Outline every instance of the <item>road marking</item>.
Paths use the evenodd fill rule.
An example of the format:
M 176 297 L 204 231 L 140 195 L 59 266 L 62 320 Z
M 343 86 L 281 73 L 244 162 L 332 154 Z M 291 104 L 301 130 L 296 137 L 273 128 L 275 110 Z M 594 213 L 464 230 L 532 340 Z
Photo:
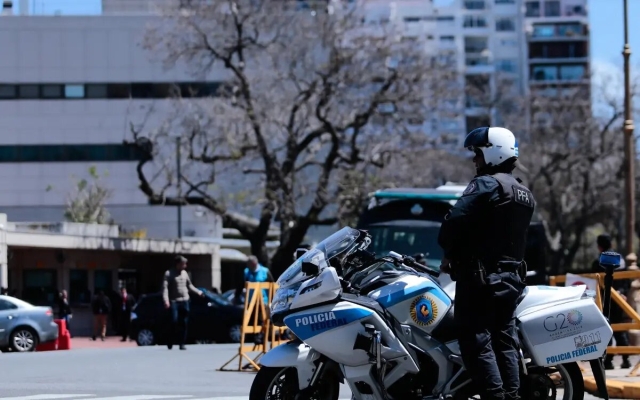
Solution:
M 39 395 L 24 396 L 12 397 L 0 397 L 0 400 L 47 400 L 66 399 L 96 396 L 91 394 L 41 394 Z
M 107 397 L 93 398 L 89 400 L 145 400 L 166 399 L 175 399 L 177 398 L 182 399 L 194 397 L 191 395 L 132 395 L 128 396 L 123 396 Z

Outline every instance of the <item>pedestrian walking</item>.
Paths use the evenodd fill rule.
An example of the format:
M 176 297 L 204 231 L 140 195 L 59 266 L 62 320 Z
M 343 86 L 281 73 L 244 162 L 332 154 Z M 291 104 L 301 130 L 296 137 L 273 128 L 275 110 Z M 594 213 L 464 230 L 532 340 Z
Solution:
M 181 255 L 175 257 L 175 267 L 165 271 L 163 285 L 163 297 L 165 308 L 170 310 L 171 316 L 169 330 L 167 336 L 168 341 L 167 346 L 171 351 L 173 344 L 178 344 L 181 351 L 186 349 L 185 345 L 188 331 L 188 321 L 190 310 L 190 300 L 189 291 L 203 297 L 204 293 L 195 287 L 192 283 L 186 270 L 187 266 L 187 259 Z
M 70 325 L 70 321 L 72 317 L 72 311 L 69 303 L 68 294 L 66 290 L 62 290 L 59 294 L 58 302 L 58 318 L 65 321 L 66 327 L 71 333 Z
M 118 312 L 119 329 L 122 336 L 121 342 L 127 341 L 129 334 L 129 330 L 131 314 L 133 308 L 135 304 L 135 297 L 128 293 L 125 287 L 120 288 L 120 306 Z
M 94 317 L 94 327 L 92 339 L 94 342 L 99 334 L 103 342 L 106 336 L 107 326 L 107 322 L 111 309 L 111 302 L 105 294 L 103 290 L 100 290 L 97 295 L 92 302 L 92 309 Z

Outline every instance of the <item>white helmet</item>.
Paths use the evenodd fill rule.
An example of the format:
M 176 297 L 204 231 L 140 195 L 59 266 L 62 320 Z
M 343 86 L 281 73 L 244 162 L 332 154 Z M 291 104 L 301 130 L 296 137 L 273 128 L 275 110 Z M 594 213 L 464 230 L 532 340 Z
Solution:
M 518 145 L 514 135 L 510 130 L 500 127 L 482 127 L 472 130 L 466 137 L 464 143 L 464 147 L 472 151 L 480 150 L 483 154 L 485 163 L 489 166 L 498 166 L 509 160 L 515 161 L 518 157 Z

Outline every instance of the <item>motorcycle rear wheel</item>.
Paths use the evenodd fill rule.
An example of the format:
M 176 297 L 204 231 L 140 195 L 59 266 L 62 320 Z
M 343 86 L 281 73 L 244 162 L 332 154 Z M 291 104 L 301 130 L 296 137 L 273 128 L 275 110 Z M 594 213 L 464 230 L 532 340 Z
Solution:
M 584 400 L 585 391 L 583 375 L 577 363 L 576 362 L 557 365 L 552 368 L 542 368 L 538 367 L 530 369 L 528 375 L 521 375 L 519 395 L 522 400 Z M 477 390 L 472 387 L 464 389 L 454 395 L 455 400 L 479 399 L 481 397 L 476 394 Z M 468 391 L 473 391 L 474 395 L 470 395 Z
M 250 392 L 249 400 L 294 400 L 299 392 L 298 377 L 296 368 L 290 367 L 266 367 L 262 366 L 258 372 L 252 384 Z M 317 390 L 313 393 L 300 400 L 338 400 L 339 396 L 339 380 L 333 375 L 328 372 L 317 385 Z
M 555 365 L 553 368 L 546 368 L 543 373 L 534 369 L 530 370 L 528 376 L 521 376 L 521 392 L 520 397 L 524 399 L 531 399 L 582 400 L 584 399 L 585 392 L 583 376 L 579 366 L 576 362 Z M 561 386 L 558 385 L 557 380 L 558 375 L 562 381 Z M 562 390 L 562 396 L 559 396 L 558 389 Z M 526 378 L 529 381 L 523 382 Z

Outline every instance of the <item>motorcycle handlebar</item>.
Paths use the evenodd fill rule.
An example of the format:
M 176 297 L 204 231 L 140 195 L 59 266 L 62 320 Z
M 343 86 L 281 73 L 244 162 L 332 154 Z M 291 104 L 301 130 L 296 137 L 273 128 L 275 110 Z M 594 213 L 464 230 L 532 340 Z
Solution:
M 411 267 L 415 268 L 436 278 L 440 277 L 440 272 L 434 270 L 424 265 L 417 262 L 414 258 L 408 256 L 404 256 L 392 251 L 388 253 L 392 257 L 401 261 L 405 264 Z

